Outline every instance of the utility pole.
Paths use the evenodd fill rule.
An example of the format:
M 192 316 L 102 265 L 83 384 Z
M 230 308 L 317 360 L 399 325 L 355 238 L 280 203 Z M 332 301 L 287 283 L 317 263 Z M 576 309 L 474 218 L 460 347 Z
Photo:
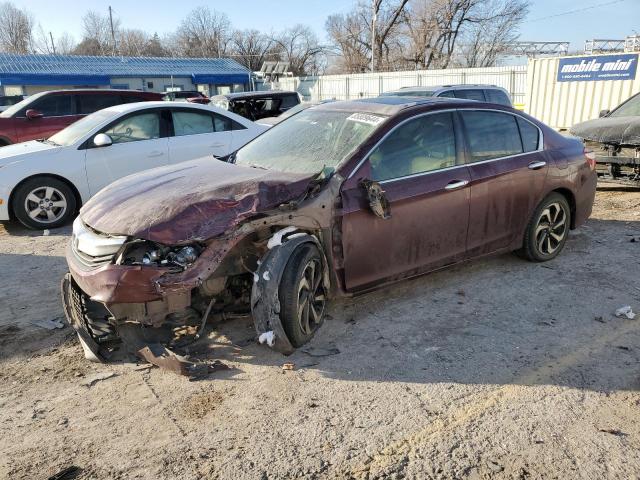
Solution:
M 115 35 L 113 23 L 112 11 L 112 7 L 110 6 L 108 7 L 109 13 L 109 17 L 111 33 L 113 44 L 113 56 L 116 56 L 117 48 Z
M 52 49 L 54 56 L 56 53 L 54 41 L 51 30 L 49 33 L 50 35 Z
M 370 68 L 371 72 L 375 72 L 375 46 L 376 30 L 376 26 L 378 5 L 378 0 L 372 0 L 372 11 L 371 34 L 371 59 L 370 64 L 371 62 Z

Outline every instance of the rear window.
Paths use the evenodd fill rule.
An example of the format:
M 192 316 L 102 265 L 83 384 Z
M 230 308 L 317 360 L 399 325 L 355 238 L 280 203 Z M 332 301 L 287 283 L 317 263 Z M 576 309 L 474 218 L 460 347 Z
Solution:
M 284 97 L 283 96 L 282 101 L 280 107 L 282 110 L 286 110 L 295 106 L 299 104 L 300 103 L 299 98 L 297 95 L 289 95 Z
M 473 100 L 478 101 L 485 101 L 485 97 L 483 91 L 480 89 L 461 89 L 459 90 L 454 90 L 454 94 L 456 98 L 463 99 Z
M 475 162 L 519 154 L 523 152 L 519 129 L 514 115 L 492 111 L 461 111 L 470 150 L 471 162 Z
M 506 106 L 512 106 L 509 98 L 502 90 L 494 89 L 487 89 L 484 91 L 487 102 L 494 103 Z

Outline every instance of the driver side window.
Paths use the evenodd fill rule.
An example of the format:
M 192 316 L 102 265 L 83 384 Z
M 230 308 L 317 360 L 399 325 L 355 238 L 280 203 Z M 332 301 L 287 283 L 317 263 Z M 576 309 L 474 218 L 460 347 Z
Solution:
M 160 117 L 159 112 L 151 112 L 149 113 L 142 113 L 129 116 L 123 119 L 109 127 L 103 132 L 112 139 L 113 144 L 124 143 L 145 140 L 160 138 Z
M 409 121 L 395 129 L 369 156 L 372 179 L 378 181 L 389 180 L 415 174 L 438 170 L 456 165 L 456 149 L 453 116 L 451 112 L 423 116 Z

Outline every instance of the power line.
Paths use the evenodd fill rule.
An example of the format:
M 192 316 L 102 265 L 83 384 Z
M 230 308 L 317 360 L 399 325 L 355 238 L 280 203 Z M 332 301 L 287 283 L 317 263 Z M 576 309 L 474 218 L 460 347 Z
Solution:
M 576 13 L 578 13 L 605 6 L 613 5 L 627 1 L 628 0 L 613 0 L 611 1 L 602 3 L 590 6 L 572 10 L 560 13 L 534 19 L 528 21 L 523 23 L 531 23 L 552 18 L 569 15 Z

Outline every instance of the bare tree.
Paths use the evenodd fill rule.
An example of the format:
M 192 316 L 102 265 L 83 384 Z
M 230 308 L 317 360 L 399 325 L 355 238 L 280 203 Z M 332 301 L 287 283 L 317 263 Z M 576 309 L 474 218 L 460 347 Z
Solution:
M 164 46 L 162 41 L 157 33 L 154 33 L 148 40 L 145 46 L 143 54 L 144 56 L 157 57 L 166 57 L 170 55 L 170 52 Z
M 6 2 L 0 4 L 0 48 L 3 52 L 23 54 L 30 53 L 32 49 L 34 22 L 32 15 L 28 11 L 17 8 L 13 3 Z
M 147 33 L 138 29 L 123 29 L 119 31 L 117 39 L 118 54 L 125 56 L 145 56 L 145 49 L 150 39 Z
M 211 10 L 207 7 L 198 7 L 190 12 L 182 21 L 174 37 L 177 44 L 177 49 L 182 56 L 191 57 L 220 57 L 225 55 L 230 39 L 231 24 L 226 14 Z
M 275 42 L 266 35 L 254 29 L 254 30 L 233 31 L 231 43 L 232 55 L 235 60 L 252 71 L 256 71 L 260 69 L 264 61 L 269 60 L 275 60 L 279 59 L 277 50 L 274 52 Z
M 338 14 L 330 15 L 326 22 L 325 27 L 330 38 L 333 44 L 333 52 L 335 56 L 334 68 L 339 72 L 354 73 L 364 72 L 368 67 L 368 57 L 370 50 L 370 42 L 368 39 L 368 30 L 367 25 L 363 23 L 356 12 L 351 12 L 347 14 Z
M 109 16 L 92 10 L 90 10 L 82 17 L 83 29 L 83 36 L 81 41 L 74 50 L 74 53 L 84 55 L 113 55 L 117 54 L 117 46 L 113 40 Z M 120 30 L 120 20 L 114 17 L 113 22 L 114 35 L 118 38 Z
M 312 73 L 317 73 L 320 68 L 321 57 L 325 49 L 320 44 L 317 37 L 309 27 L 298 24 L 272 37 L 273 42 L 277 45 L 282 60 L 290 63 L 290 71 L 295 75 L 304 75 Z

